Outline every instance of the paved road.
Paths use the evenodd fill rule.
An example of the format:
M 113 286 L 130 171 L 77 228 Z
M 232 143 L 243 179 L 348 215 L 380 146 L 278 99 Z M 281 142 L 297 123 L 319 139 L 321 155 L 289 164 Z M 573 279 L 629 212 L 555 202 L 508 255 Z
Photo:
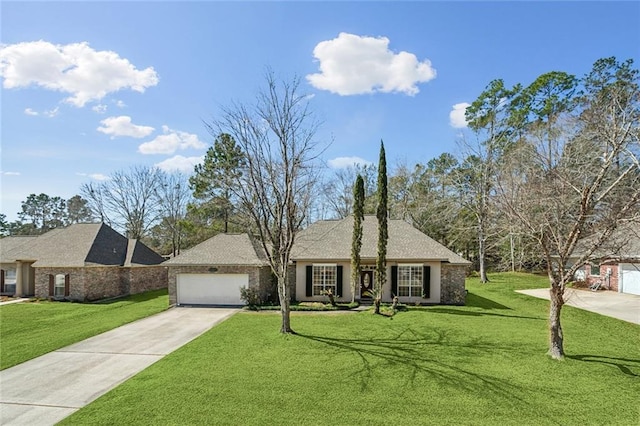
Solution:
M 618 293 L 614 291 L 598 291 L 567 289 L 564 296 L 565 304 L 571 306 L 619 319 L 636 324 L 640 324 L 640 296 L 628 294 Z M 517 292 L 544 299 L 549 300 L 549 288 L 543 289 L 519 290 Z
M 167 355 L 236 313 L 239 309 L 207 308 L 173 308 L 164 312 L 120 327 L 7 369 L 0 372 L 0 425 L 53 425 Z

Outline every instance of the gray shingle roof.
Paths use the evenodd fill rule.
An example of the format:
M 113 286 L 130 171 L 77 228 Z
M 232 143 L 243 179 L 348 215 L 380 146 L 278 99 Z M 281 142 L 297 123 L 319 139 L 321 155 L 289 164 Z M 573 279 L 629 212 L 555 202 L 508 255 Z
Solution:
M 0 258 L 2 262 L 12 263 L 16 261 L 34 261 L 33 267 L 81 267 L 91 265 L 108 265 L 121 266 L 125 263 L 129 243 L 127 239 L 105 224 L 74 224 L 66 228 L 58 228 L 36 237 L 8 237 L 0 240 Z M 162 257 L 158 256 L 153 262 L 148 264 L 162 263 Z M 142 258 L 148 260 L 149 256 L 143 254 Z M 147 250 L 152 251 L 139 242 Z M 23 238 L 26 238 L 25 242 L 21 242 Z M 136 256 L 135 251 L 132 256 Z M 137 251 L 138 247 L 134 245 Z
M 292 255 L 292 260 L 347 260 L 351 258 L 351 246 L 353 227 L 353 215 L 341 220 L 320 221 L 313 224 L 303 231 L 299 233 L 295 243 Z M 389 238 L 387 248 L 387 261 L 443 261 L 455 264 L 470 264 L 470 262 L 458 255 L 412 226 L 401 220 L 388 220 L 388 227 Z M 366 216 L 363 225 L 363 234 L 361 254 L 361 258 L 367 260 L 375 259 L 377 255 L 378 224 L 375 216 Z
M 247 233 L 243 234 L 218 234 L 171 259 L 163 264 L 169 266 L 204 265 L 249 265 L 262 266 L 266 265 L 266 258 L 261 250 L 252 240 Z

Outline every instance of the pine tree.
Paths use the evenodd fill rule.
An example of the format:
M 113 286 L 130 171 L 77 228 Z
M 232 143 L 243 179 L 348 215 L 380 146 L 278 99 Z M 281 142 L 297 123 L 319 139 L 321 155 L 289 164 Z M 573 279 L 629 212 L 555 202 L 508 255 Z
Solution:
M 364 180 L 360 174 L 358 174 L 353 189 L 353 210 L 354 222 L 351 257 L 351 265 L 352 277 L 351 281 L 352 299 L 352 303 L 355 302 L 355 296 L 361 272 L 361 262 L 360 253 L 362 244 L 362 240 L 364 213 Z

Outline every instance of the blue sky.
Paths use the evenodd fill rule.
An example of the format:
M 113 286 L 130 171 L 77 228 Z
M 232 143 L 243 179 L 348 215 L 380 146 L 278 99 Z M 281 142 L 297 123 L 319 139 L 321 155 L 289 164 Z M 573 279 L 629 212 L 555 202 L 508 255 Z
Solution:
M 334 142 L 322 155 L 329 168 L 349 163 L 348 156 L 376 162 L 380 139 L 384 139 L 388 164 L 424 162 L 444 152 L 456 152 L 456 141 L 465 130 L 463 121 L 451 121 L 452 110 L 474 100 L 492 79 L 501 78 L 509 85 L 530 83 L 540 74 L 556 70 L 583 76 L 597 59 L 610 56 L 640 62 L 640 2 L 130 2 L 1 2 L 0 62 L 1 100 L 1 209 L 12 221 L 29 193 L 45 193 L 68 198 L 78 193 L 81 184 L 139 164 L 154 165 L 167 169 L 190 170 L 212 142 L 201 121 L 214 118 L 219 108 L 233 101 L 250 102 L 262 84 L 267 65 L 284 78 L 300 75 L 304 92 L 314 95 L 309 103 L 323 123 L 317 139 Z

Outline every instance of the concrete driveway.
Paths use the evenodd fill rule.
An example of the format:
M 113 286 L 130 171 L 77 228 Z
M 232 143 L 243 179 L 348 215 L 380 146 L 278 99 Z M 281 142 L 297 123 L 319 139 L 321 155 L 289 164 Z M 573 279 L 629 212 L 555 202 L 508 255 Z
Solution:
M 599 291 L 595 292 L 588 290 L 567 289 L 564 296 L 565 304 L 571 306 L 575 307 L 636 324 L 640 324 L 640 296 L 628 294 L 619 293 L 612 291 Z M 516 292 L 548 300 L 550 299 L 548 287 L 543 289 L 519 290 Z
M 175 350 L 236 313 L 239 309 L 209 308 L 173 308 L 156 315 L 131 323 L 39 357 L 0 372 L 0 425 L 53 425 Z

